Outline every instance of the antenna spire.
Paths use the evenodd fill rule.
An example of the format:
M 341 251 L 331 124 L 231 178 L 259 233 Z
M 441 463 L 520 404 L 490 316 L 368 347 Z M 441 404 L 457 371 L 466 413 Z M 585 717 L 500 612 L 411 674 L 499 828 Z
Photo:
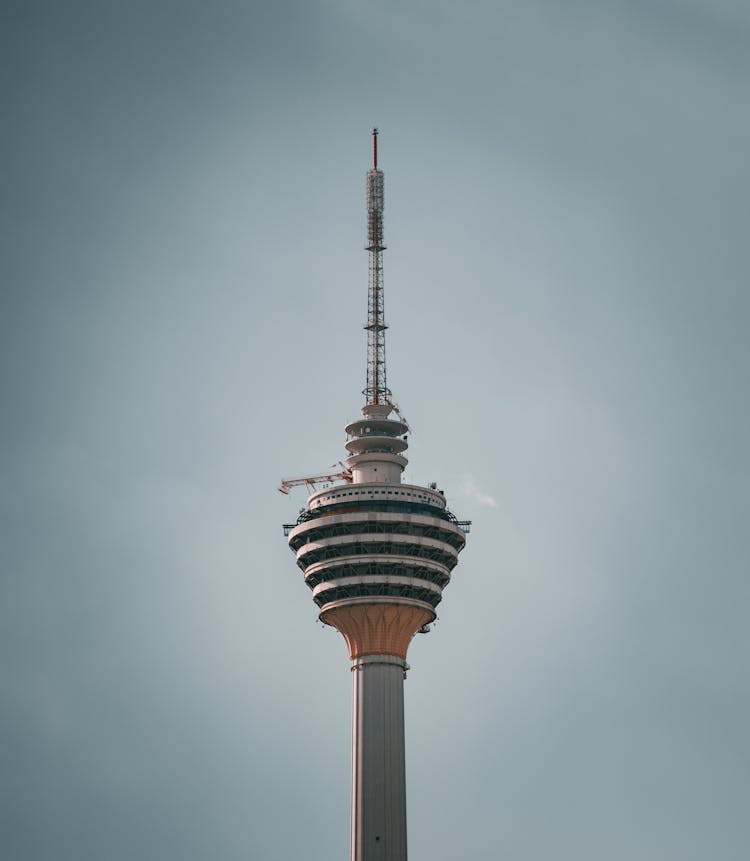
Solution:
M 363 391 L 367 405 L 391 403 L 391 394 L 386 384 L 385 339 L 385 331 L 387 327 L 384 320 L 382 253 L 385 248 L 383 240 L 384 174 L 377 166 L 377 150 L 378 128 L 372 130 L 373 168 L 367 173 L 366 182 L 368 226 L 369 277 L 368 296 L 368 319 L 365 328 L 367 332 L 367 358 L 366 387 Z

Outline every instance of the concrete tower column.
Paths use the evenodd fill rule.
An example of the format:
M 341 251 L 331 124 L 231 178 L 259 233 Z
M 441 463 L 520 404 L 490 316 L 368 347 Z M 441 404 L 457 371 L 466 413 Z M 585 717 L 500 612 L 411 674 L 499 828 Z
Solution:
M 352 861 L 406 861 L 407 856 L 404 721 L 404 700 L 403 687 L 406 665 L 403 660 L 391 655 L 371 655 L 355 660 L 352 665 L 353 684 L 351 857 Z
M 353 688 L 352 731 L 351 852 L 351 861 L 407 861 L 404 708 L 403 685 L 407 669 L 406 652 L 415 632 L 434 618 L 434 612 L 415 602 L 370 601 L 338 606 L 324 613 L 324 621 L 336 627 L 346 640 L 352 662 Z

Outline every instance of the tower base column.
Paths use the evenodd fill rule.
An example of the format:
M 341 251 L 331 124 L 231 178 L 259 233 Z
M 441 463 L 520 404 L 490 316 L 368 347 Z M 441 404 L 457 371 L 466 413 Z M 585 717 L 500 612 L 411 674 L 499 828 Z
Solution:
M 407 665 L 402 658 L 392 655 L 368 655 L 353 660 L 352 797 L 351 838 L 351 861 L 407 861 L 403 682 Z

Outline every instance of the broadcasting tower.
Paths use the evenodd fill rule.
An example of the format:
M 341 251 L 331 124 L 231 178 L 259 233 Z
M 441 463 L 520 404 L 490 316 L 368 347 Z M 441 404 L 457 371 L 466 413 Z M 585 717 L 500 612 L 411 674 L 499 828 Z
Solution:
M 400 483 L 406 460 L 408 426 L 395 405 L 386 383 L 385 332 L 382 273 L 384 176 L 377 163 L 377 128 L 372 132 L 373 166 L 366 176 L 369 266 L 366 382 L 362 417 L 346 426 L 348 456 L 340 472 L 283 481 L 279 490 L 286 493 L 295 485 L 305 485 L 312 492 L 296 523 L 283 528 L 318 609 L 320 621 L 342 632 L 352 661 L 353 697 L 351 828 L 351 861 L 404 861 L 407 857 L 403 682 L 406 676 L 408 646 L 416 632 L 427 632 L 471 525 L 448 512 L 444 495 L 435 484 L 425 487 Z

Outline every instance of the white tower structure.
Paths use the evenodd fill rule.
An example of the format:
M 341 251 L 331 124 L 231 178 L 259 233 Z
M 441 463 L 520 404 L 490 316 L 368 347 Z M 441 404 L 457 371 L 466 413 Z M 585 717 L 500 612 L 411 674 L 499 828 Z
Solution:
M 362 416 L 346 426 L 348 456 L 337 473 L 283 481 L 280 489 L 287 493 L 292 486 L 304 484 L 313 490 L 296 523 L 284 525 L 285 534 L 319 610 L 320 621 L 341 631 L 348 648 L 353 678 L 351 833 L 351 861 L 407 861 L 403 682 L 406 676 L 408 647 L 415 633 L 427 631 L 465 542 L 470 522 L 457 520 L 447 508 L 444 494 L 435 484 L 425 487 L 401 483 L 406 457 L 408 425 L 394 405 L 386 384 L 385 331 L 382 276 L 384 176 L 377 163 L 377 128 L 373 132 L 373 166 L 366 178 L 369 267 L 367 339 L 367 369 Z M 316 481 L 327 485 L 316 490 Z

